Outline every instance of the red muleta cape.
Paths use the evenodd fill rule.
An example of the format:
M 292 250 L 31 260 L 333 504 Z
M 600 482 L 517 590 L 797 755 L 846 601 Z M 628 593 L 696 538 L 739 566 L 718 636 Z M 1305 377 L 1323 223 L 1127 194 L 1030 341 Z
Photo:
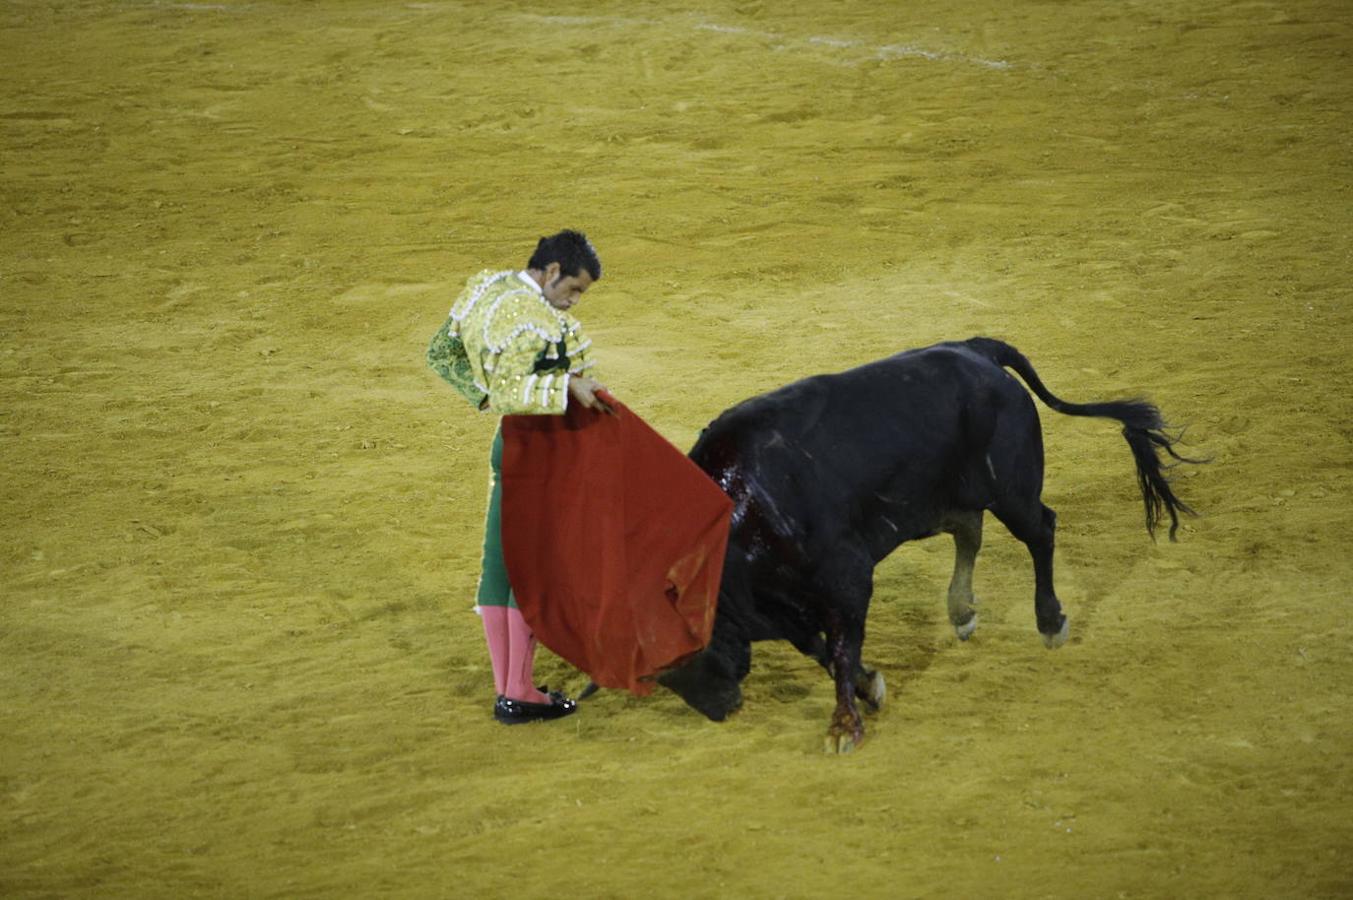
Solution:
M 502 421 L 502 537 L 504 556 L 517 605 L 540 642 L 605 687 L 626 689 L 639 696 L 652 692 L 654 675 L 705 646 L 711 635 L 733 503 L 704 472 L 629 409 L 607 396 L 617 415 L 608 415 L 571 404 L 564 416 L 534 415 L 505 416 Z

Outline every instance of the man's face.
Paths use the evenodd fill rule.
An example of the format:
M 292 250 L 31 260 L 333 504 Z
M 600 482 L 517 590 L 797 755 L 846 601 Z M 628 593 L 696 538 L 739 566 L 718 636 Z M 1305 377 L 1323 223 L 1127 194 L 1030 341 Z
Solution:
M 552 306 L 560 310 L 567 310 L 576 305 L 584 292 L 591 286 L 593 279 L 585 269 L 581 269 L 576 276 L 561 275 L 559 263 L 550 263 L 545 272 L 545 281 L 542 287 L 543 295 Z

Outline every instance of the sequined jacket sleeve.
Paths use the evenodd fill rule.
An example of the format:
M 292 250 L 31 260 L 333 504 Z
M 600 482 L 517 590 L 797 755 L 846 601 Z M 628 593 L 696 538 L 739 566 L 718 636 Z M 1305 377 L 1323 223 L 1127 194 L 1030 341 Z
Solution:
M 543 337 L 536 330 L 522 330 L 504 344 L 502 351 L 484 362 L 489 390 L 488 410 L 501 414 L 563 414 L 569 401 L 568 384 L 572 377 L 580 375 L 597 378 L 594 362 L 590 355 L 591 342 L 576 319 L 560 313 L 558 340 L 550 340 L 554 335 Z
M 499 414 L 562 414 L 567 406 L 569 373 L 567 369 L 550 366 L 548 356 L 554 342 L 546 341 L 528 330 L 506 341 L 501 351 L 485 362 L 489 391 L 488 410 Z

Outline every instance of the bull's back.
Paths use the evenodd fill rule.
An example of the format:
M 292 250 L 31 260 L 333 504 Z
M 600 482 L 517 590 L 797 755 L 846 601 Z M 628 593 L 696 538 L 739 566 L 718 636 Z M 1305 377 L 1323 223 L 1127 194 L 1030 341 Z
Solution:
M 970 451 L 971 417 L 993 396 L 1014 389 L 1028 403 L 1024 390 L 998 366 L 963 343 L 947 343 L 902 353 L 840 373 L 813 376 L 747 400 L 726 411 L 704 431 L 689 455 L 740 505 L 761 504 L 777 530 L 803 528 L 807 522 L 820 529 L 843 528 L 891 498 L 917 499 L 923 507 L 948 473 Z
M 828 459 L 842 450 L 896 436 L 899 432 L 939 434 L 956 424 L 956 413 L 976 394 L 988 395 L 994 387 L 1024 391 L 1004 370 L 963 342 L 938 344 L 904 352 L 842 372 L 809 377 L 739 403 L 723 413 L 702 432 L 690 456 L 707 471 L 716 470 L 732 455 L 782 447 Z M 950 449 L 939 439 L 933 452 Z

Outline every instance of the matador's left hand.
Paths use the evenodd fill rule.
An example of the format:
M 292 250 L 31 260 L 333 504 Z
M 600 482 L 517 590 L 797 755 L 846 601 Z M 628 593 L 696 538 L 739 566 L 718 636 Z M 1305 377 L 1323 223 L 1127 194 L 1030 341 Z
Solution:
M 598 382 L 584 376 L 574 376 L 569 379 L 568 388 L 571 397 L 585 408 L 592 409 L 614 415 L 614 410 L 600 395 L 606 394 L 606 388 Z

